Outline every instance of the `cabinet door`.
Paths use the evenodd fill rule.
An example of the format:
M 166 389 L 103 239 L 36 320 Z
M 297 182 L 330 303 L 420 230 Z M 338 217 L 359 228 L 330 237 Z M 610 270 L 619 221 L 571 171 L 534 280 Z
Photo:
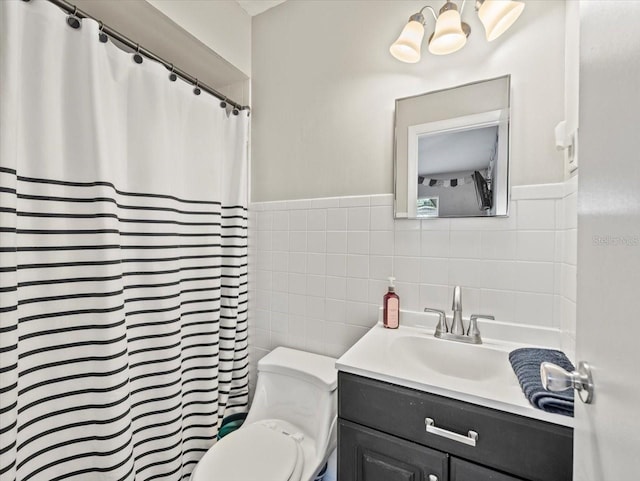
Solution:
M 339 420 L 338 429 L 338 481 L 447 481 L 448 467 L 448 455 L 344 420 Z
M 344 419 L 457 457 L 532 481 L 572 481 L 573 440 L 573 429 L 566 427 L 488 408 L 453 399 L 347 373 L 340 372 L 338 379 L 338 416 Z M 463 435 L 472 430 L 480 435 L 475 447 L 425 431 L 425 421 L 427 417 L 433 419 L 438 427 Z
M 450 463 L 450 481 L 522 481 L 521 479 L 498 472 L 460 459 L 452 457 Z

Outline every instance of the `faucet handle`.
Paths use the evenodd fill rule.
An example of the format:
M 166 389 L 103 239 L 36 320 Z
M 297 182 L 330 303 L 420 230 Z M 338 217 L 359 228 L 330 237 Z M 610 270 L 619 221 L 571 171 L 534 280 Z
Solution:
M 439 320 L 434 333 L 435 336 L 438 337 L 443 333 L 448 332 L 446 321 L 446 315 L 444 311 L 436 309 L 430 308 L 424 308 L 424 312 L 439 314 Z
M 477 324 L 477 319 L 481 318 L 482 319 L 495 320 L 495 316 L 489 315 L 475 314 L 470 316 L 470 321 L 468 330 L 467 335 L 473 339 L 475 343 L 482 343 L 480 331 Z
M 491 320 L 495 320 L 495 317 L 492 315 L 474 314 L 470 316 L 470 320 L 484 319 Z

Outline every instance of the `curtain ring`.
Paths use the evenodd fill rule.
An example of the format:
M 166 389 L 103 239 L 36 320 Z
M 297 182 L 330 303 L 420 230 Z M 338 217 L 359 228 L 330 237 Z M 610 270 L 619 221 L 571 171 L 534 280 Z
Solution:
M 175 72 L 175 68 L 173 63 L 172 62 L 171 67 L 169 78 L 170 81 L 174 82 L 177 80 L 177 76 Z
M 66 20 L 68 25 L 73 28 L 78 30 L 81 26 L 81 21 L 80 19 L 77 15 L 77 7 L 74 7 L 74 12 L 68 15 Z
M 106 33 L 104 33 L 103 28 L 104 30 L 104 25 L 102 21 L 99 21 L 99 30 L 98 34 L 99 40 L 101 43 L 105 43 L 108 41 L 108 37 Z
M 232 112 L 234 116 L 238 116 L 239 114 L 239 109 L 236 107 L 234 107 L 232 111 Z
M 201 93 L 201 88 L 200 90 L 198 80 L 196 77 L 195 84 L 195 88 L 193 89 L 193 93 L 196 95 L 200 95 Z
M 227 97 L 224 97 L 220 103 L 220 107 L 222 108 L 226 108 L 227 106 Z
M 134 55 L 133 56 L 133 60 L 136 64 L 140 64 L 143 62 L 143 58 L 141 54 L 140 53 L 140 48 L 139 44 L 136 44 L 136 51 Z

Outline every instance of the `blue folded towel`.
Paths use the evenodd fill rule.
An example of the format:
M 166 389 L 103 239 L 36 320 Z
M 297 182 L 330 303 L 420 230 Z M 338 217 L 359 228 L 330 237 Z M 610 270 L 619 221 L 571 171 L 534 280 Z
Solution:
M 573 390 L 558 392 L 547 391 L 542 385 L 540 374 L 540 366 L 542 362 L 550 362 L 559 366 L 570 372 L 576 370 L 565 354 L 557 350 L 534 348 L 523 348 L 512 351 L 509 355 L 509 360 L 526 397 L 533 406 L 548 412 L 574 417 L 574 394 Z

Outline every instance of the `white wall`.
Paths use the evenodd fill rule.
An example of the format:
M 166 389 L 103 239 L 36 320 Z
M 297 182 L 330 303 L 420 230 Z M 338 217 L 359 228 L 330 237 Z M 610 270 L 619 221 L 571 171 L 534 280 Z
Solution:
M 564 93 L 565 5 L 563 1 L 528 2 L 523 14 L 510 31 L 490 44 L 485 41 L 482 27 L 469 2 L 464 17 L 472 27 L 471 37 L 463 50 L 448 56 L 436 57 L 425 51 L 421 62 L 413 65 L 398 62 L 387 52 L 409 16 L 423 5 L 415 1 L 385 1 L 367 2 L 348 0 L 338 2 L 291 0 L 254 18 L 252 37 L 252 199 L 258 201 L 363 194 L 392 193 L 393 125 L 394 99 L 510 73 L 512 77 L 512 185 L 562 181 L 563 177 L 563 155 L 554 148 L 554 127 L 564 116 Z
M 566 1 L 566 29 L 565 52 L 565 110 L 566 132 L 571 133 L 579 129 L 579 83 L 580 41 L 580 2 L 577 0 Z M 565 165 L 565 179 L 572 175 L 577 175 L 577 169 L 572 171 L 571 167 L 568 163 L 568 156 L 565 156 L 567 161 Z
M 557 227 L 556 238 L 557 261 L 556 266 L 556 278 L 559 280 L 556 299 L 556 314 L 559 318 L 559 325 L 562 335 L 562 349 L 570 358 L 575 360 L 577 319 L 576 312 L 577 290 L 577 203 L 578 177 L 575 176 L 565 182 L 564 196 L 559 202 L 556 223 Z
M 421 311 L 425 307 L 440 308 L 450 313 L 453 285 L 463 285 L 463 306 L 465 318 L 472 313 L 494 314 L 497 321 L 537 328 L 556 340 L 553 347 L 562 346 L 572 354 L 572 333 L 561 340 L 561 330 L 575 333 L 575 205 L 577 178 L 568 183 L 514 187 L 510 217 L 413 220 L 393 220 L 391 195 L 356 196 L 277 202 L 253 203 L 250 208 L 250 328 L 252 365 L 275 346 L 288 346 L 339 357 L 376 322 L 389 275 L 395 276 L 402 310 Z M 521 342 L 537 342 L 522 337 Z
M 145 0 L 190 33 L 249 77 L 251 76 L 251 17 L 235 0 L 217 0 L 213 1 L 191 0 Z

